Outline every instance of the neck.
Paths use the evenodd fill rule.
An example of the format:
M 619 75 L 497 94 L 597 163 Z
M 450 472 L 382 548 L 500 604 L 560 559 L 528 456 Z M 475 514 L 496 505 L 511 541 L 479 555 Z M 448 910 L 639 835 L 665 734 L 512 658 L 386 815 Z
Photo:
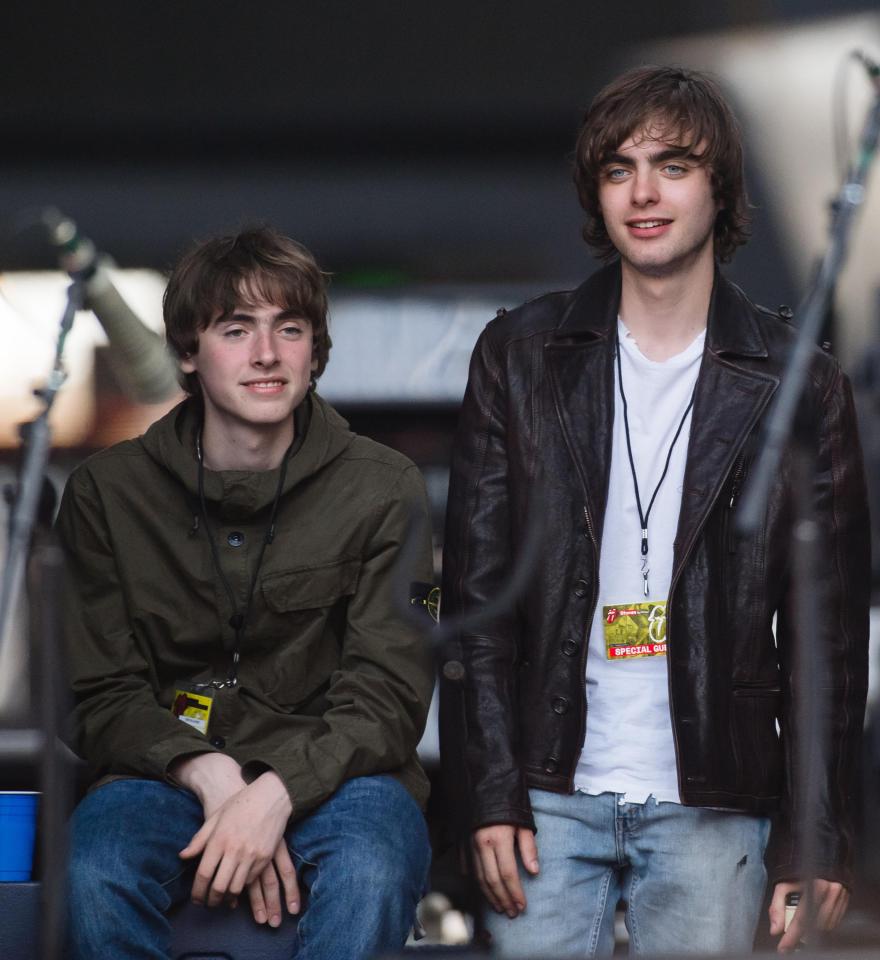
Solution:
M 644 355 L 652 360 L 663 361 L 683 351 L 706 326 L 709 306 L 714 278 L 714 261 L 709 258 L 685 273 L 666 276 L 651 276 L 636 271 L 626 261 L 622 262 L 622 282 L 620 315 Z
M 226 424 L 221 432 L 206 414 L 202 437 L 202 447 L 205 468 L 212 470 L 268 471 L 279 467 L 294 438 L 294 422 L 292 417 L 282 425 L 272 425 L 263 430 L 248 426 L 235 431 Z

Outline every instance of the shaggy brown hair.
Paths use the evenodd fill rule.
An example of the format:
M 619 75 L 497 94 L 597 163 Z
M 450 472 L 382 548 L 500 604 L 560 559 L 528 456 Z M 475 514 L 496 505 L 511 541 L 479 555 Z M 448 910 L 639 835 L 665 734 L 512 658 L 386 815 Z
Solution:
M 328 324 L 327 277 L 320 269 L 311 253 L 303 246 L 268 226 L 253 226 L 237 234 L 207 240 L 196 244 L 173 268 L 163 299 L 163 312 L 168 343 L 179 359 L 198 352 L 198 334 L 217 318 L 230 316 L 241 303 L 253 304 L 259 301 L 290 311 L 310 323 L 313 336 L 313 355 L 317 363 L 312 379 L 316 381 L 326 367 L 331 346 Z M 184 389 L 193 396 L 199 392 L 198 378 L 192 372 L 183 378 Z
M 678 67 L 644 66 L 626 72 L 600 91 L 585 114 L 576 145 L 574 177 L 581 205 L 588 215 L 582 234 L 587 243 L 602 260 L 612 260 L 618 252 L 609 238 L 599 206 L 599 182 L 602 168 L 612 154 L 630 137 L 643 134 L 682 146 L 690 157 L 709 168 L 716 199 L 720 205 L 714 228 L 714 254 L 722 261 L 731 260 L 736 248 L 748 240 L 749 205 L 744 176 L 741 134 L 737 121 L 716 83 L 706 75 Z

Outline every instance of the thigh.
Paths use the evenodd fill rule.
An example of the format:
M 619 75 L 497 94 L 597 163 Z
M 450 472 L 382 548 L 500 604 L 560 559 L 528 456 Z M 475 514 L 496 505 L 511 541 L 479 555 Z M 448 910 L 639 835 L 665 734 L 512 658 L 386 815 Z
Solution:
M 527 902 L 526 911 L 513 920 L 486 907 L 486 926 L 501 957 L 586 957 L 611 955 L 614 944 L 613 925 L 619 887 L 615 840 L 614 797 L 610 794 L 593 796 L 577 793 L 571 796 L 532 789 L 530 794 L 537 830 L 536 839 L 540 872 L 536 877 L 526 873 L 520 864 L 520 875 Z
M 299 926 L 300 949 L 296 957 L 352 960 L 401 949 L 411 926 L 419 899 L 425 891 L 430 860 L 430 848 L 424 816 L 409 792 L 392 777 L 381 775 L 351 779 L 315 811 L 292 827 L 287 836 L 301 884 L 305 889 L 306 904 Z
M 430 860 L 430 849 L 424 816 L 408 791 L 391 776 L 380 775 L 355 778 L 343 784 L 331 797 L 288 832 L 288 841 L 295 858 L 307 863 L 333 862 L 340 869 L 362 878 L 375 875 L 371 865 L 387 860 L 398 863 L 420 888 L 424 885 Z
M 93 960 L 98 957 L 121 957 L 166 958 L 169 954 L 171 934 L 166 910 L 189 893 L 192 870 L 177 856 L 202 823 L 201 808 L 193 795 L 161 782 L 130 779 L 111 782 L 89 793 L 76 808 L 70 824 L 70 852 L 68 866 L 68 907 L 67 956 L 73 960 Z
M 751 952 L 767 879 L 763 859 L 769 835 L 769 819 L 647 800 L 642 818 L 634 819 L 624 838 L 631 868 L 627 886 L 627 921 L 630 932 L 632 952 L 658 954 Z
M 134 779 L 121 779 L 101 786 L 87 794 L 74 811 L 70 826 L 70 857 L 72 880 L 86 880 L 92 872 L 121 881 L 125 877 L 143 877 L 168 887 L 189 869 L 178 855 L 201 826 L 203 819 L 201 806 L 192 793 L 159 781 Z

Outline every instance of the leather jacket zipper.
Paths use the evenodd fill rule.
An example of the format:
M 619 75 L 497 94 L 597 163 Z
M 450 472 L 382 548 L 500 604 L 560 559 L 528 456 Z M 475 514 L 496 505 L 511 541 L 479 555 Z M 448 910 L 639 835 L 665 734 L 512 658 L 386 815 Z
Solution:
M 592 521 L 585 502 L 583 509 L 587 531 L 594 549 L 595 563 L 595 574 L 593 578 L 593 592 L 588 616 L 586 623 L 580 660 L 580 675 L 584 690 L 584 709 L 581 716 L 578 741 L 583 749 L 586 730 L 586 664 L 589 647 L 589 638 L 599 594 L 599 549 Z M 574 793 L 574 777 L 577 766 L 577 760 L 568 778 L 568 787 L 569 793 Z
M 734 466 L 731 492 L 726 512 L 725 521 L 727 548 L 729 554 L 734 554 L 736 550 L 736 535 L 734 529 L 734 511 L 737 499 L 741 491 L 742 483 L 745 470 L 745 456 L 740 454 Z

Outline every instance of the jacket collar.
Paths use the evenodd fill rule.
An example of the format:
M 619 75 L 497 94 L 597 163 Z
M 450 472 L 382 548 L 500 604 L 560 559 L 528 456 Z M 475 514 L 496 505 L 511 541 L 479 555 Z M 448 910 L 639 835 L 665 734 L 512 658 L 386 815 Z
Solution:
M 707 321 L 706 347 L 713 354 L 761 359 L 768 356 L 766 343 L 753 313 L 754 308 L 739 287 L 724 278 L 716 265 L 714 282 Z M 621 295 L 621 270 L 618 262 L 599 269 L 577 289 L 555 332 L 556 339 L 577 338 L 608 339 L 614 336 Z
M 351 443 L 353 436 L 345 420 L 316 393 L 310 393 L 296 413 L 297 426 L 303 431 L 291 450 L 282 493 L 286 493 L 340 455 Z M 200 403 L 189 397 L 153 425 L 141 439 L 144 449 L 153 459 L 178 478 L 192 497 L 198 496 L 198 466 L 195 454 L 195 437 L 201 421 Z M 266 471 L 205 471 L 205 494 L 208 501 L 219 503 L 224 517 L 246 517 L 270 505 L 274 499 L 278 481 L 278 469 Z

